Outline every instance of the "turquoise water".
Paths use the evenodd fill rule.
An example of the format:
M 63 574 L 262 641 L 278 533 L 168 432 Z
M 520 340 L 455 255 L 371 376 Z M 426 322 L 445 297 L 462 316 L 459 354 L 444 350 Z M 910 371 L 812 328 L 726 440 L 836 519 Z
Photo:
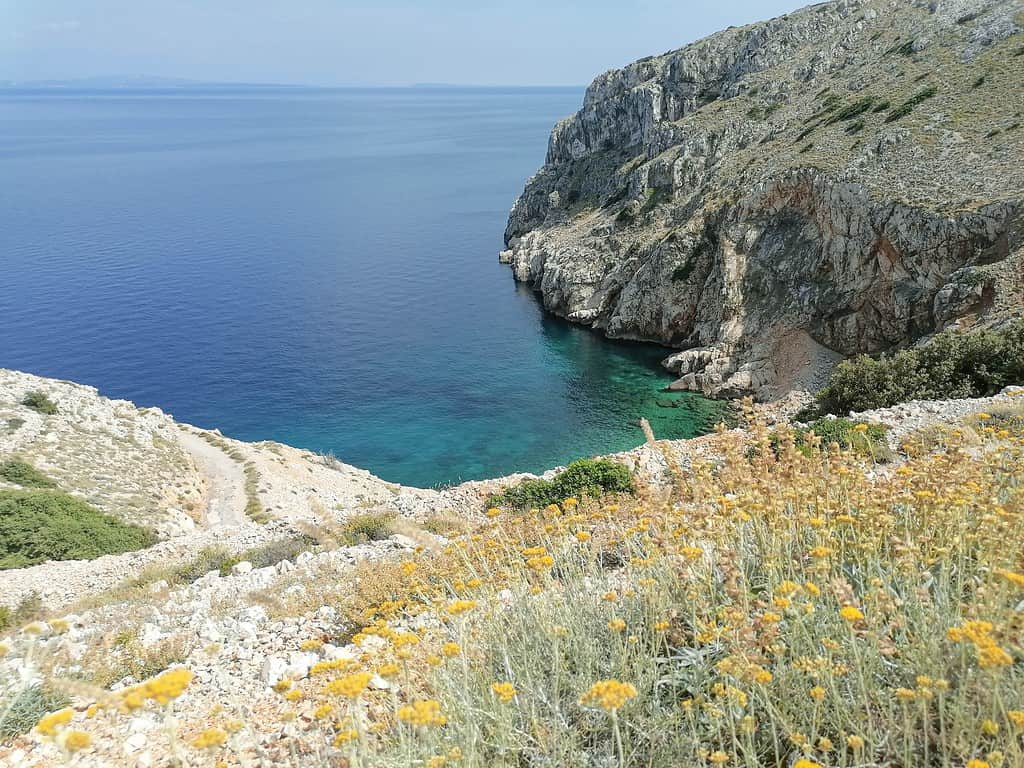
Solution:
M 643 442 L 637 418 L 647 416 L 659 437 L 687 437 L 706 427 L 716 406 L 696 396 L 661 393 L 669 379 L 657 364 L 667 351 L 653 346 L 614 343 L 545 315 L 536 300 L 496 259 L 508 211 L 528 176 L 541 165 L 551 125 L 577 108 L 583 93 L 575 89 L 374 90 L 193 92 L 10 92 L 0 95 L 0 260 L 0 366 L 89 383 L 108 395 L 162 407 L 177 417 L 245 440 L 272 439 L 332 454 L 392 481 L 423 486 L 547 468 L 581 456 L 627 449 Z

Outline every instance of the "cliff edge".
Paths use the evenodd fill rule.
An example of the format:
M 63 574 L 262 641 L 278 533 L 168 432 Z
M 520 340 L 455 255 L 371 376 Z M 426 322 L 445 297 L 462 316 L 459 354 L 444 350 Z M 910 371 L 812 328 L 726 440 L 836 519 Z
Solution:
M 842 0 L 809 7 L 774 20 L 726 30 L 672 52 L 602 74 L 588 88 L 581 110 L 553 128 L 545 165 L 529 182 L 510 213 L 501 260 L 512 265 L 515 278 L 537 289 L 547 310 L 615 337 L 659 342 L 680 350 L 665 362 L 680 377 L 674 386 L 723 397 L 752 392 L 765 400 L 815 385 L 836 359 L 906 345 L 954 324 L 997 323 L 1022 307 L 1024 240 L 1024 0 L 945 0 L 905 2 Z

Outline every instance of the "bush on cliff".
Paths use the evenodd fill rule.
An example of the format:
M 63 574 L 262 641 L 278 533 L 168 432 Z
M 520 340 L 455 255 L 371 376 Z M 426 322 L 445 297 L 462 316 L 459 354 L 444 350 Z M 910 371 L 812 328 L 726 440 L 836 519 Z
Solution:
M 595 498 L 611 493 L 633 493 L 634 487 L 631 474 L 625 466 L 606 459 L 582 459 L 569 464 L 565 470 L 550 480 L 538 479 L 526 480 L 500 494 L 492 496 L 488 502 L 493 506 L 506 506 L 518 509 L 541 508 L 553 503 L 560 503 L 566 498 L 586 495 Z
M 137 526 L 126 524 L 97 510 L 82 500 L 61 492 L 52 490 L 1 490 L 0 495 L 0 569 L 24 567 L 49 560 L 86 559 L 143 548 L 156 542 L 152 532 Z
M 57 484 L 45 475 L 26 462 L 16 458 L 12 458 L 0 462 L 0 480 L 27 488 L 55 488 Z
M 27 393 L 21 404 L 37 411 L 45 415 L 53 415 L 57 413 L 58 409 L 56 403 L 49 398 L 45 393 L 38 391 L 32 391 Z
M 818 393 L 819 408 L 826 413 L 844 413 L 885 407 L 912 400 L 980 397 L 995 394 L 1007 385 L 1024 383 L 1024 320 L 1018 320 L 998 330 L 984 330 L 967 333 L 949 331 L 939 334 L 928 344 L 873 358 L 863 354 L 838 365 L 825 388 Z

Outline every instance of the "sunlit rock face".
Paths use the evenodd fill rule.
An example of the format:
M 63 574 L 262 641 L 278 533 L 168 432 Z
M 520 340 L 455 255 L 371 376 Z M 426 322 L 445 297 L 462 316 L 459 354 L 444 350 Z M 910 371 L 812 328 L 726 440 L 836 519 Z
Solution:
M 581 110 L 553 128 L 545 164 L 529 182 L 510 214 L 502 258 L 518 279 L 538 289 L 547 310 L 615 337 L 657 341 L 680 349 L 665 364 L 680 375 L 676 387 L 718 395 L 753 393 L 769 399 L 793 388 L 813 386 L 838 358 L 912 343 L 952 324 L 994 323 L 1020 309 L 1024 184 L 1024 1 L 895 2 L 853 1 L 820 4 L 764 23 L 726 30 L 681 49 L 600 75 L 589 87 Z

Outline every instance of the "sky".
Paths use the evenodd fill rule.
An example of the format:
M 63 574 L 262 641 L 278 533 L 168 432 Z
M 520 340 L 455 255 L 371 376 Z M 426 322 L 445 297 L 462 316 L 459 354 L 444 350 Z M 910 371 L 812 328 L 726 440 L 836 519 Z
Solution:
M 154 76 L 225 82 L 287 83 L 317 85 L 401 85 L 424 83 L 503 85 L 586 85 L 599 73 L 645 56 L 670 50 L 723 28 L 777 16 L 807 4 L 807 0 L 719 0 L 715 2 L 676 0 L 0 0 L 0 80 L 70 79 L 103 76 Z

